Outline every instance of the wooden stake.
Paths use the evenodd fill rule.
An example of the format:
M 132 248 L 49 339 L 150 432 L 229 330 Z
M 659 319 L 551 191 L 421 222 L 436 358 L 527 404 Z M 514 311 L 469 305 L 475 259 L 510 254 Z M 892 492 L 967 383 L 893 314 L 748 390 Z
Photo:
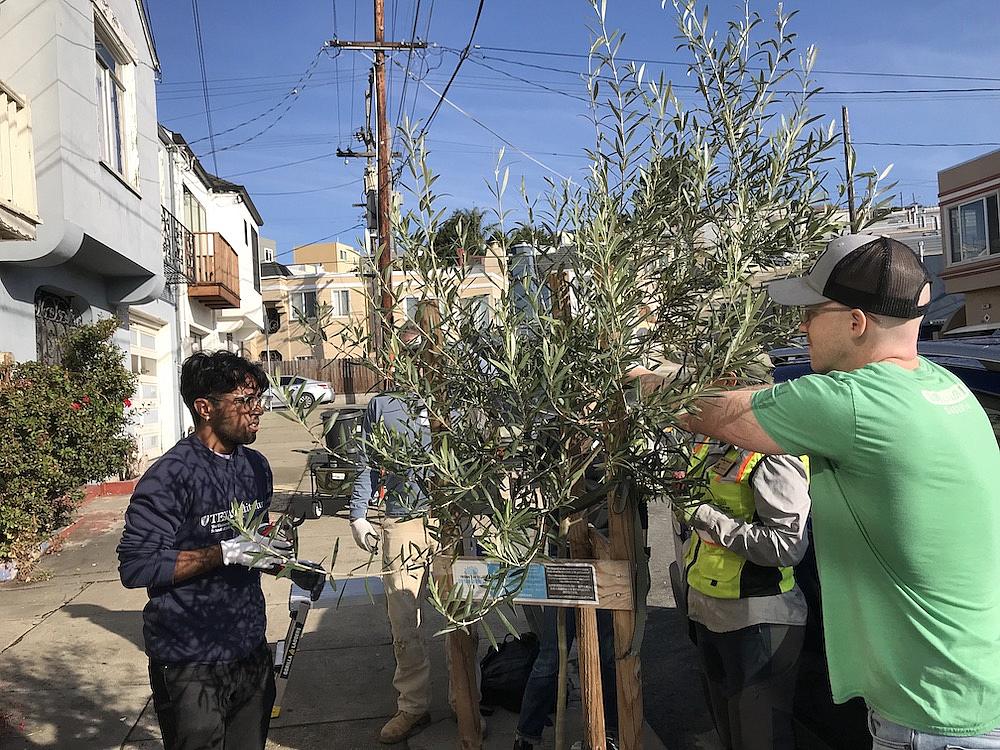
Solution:
M 635 610 L 613 610 L 616 676 L 619 723 L 619 747 L 623 750 L 641 750 L 642 745 L 643 709 L 641 685 L 641 668 L 638 654 L 629 655 L 636 621 Z M 628 498 L 621 512 L 614 512 L 617 496 L 613 491 L 609 496 L 609 532 L 612 558 L 622 560 L 629 560 L 631 569 L 635 570 L 634 548 L 632 540 L 636 511 L 634 498 Z
M 479 710 L 479 690 L 475 674 L 476 652 L 476 644 L 471 632 L 453 631 L 448 634 L 446 639 L 450 685 L 458 724 L 458 742 L 457 747 L 461 750 L 480 750 L 482 746 L 481 725 Z
M 576 621 L 584 736 L 584 749 L 589 750 L 605 750 L 606 728 L 603 707 L 603 691 L 596 607 L 581 607 L 576 609 Z M 577 559 L 587 559 L 593 556 L 590 546 L 585 514 L 578 514 L 570 527 L 569 534 L 571 557 Z
M 578 649 L 585 750 L 604 750 L 606 738 L 602 682 L 596 608 L 576 608 L 577 645 Z M 568 535 L 571 558 L 586 559 L 593 558 L 585 512 L 571 517 Z M 548 281 L 552 299 L 553 317 L 569 323 L 571 312 L 568 285 L 564 271 L 550 274 Z M 584 482 L 574 489 L 574 494 L 579 495 L 584 492 Z

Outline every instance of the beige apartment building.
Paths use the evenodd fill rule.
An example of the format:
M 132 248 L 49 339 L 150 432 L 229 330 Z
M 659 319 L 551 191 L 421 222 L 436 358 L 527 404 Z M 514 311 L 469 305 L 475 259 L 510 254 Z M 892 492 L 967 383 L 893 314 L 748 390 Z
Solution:
M 1000 327 L 1000 258 L 1000 149 L 938 172 L 939 199 L 943 232 L 945 264 L 941 276 L 949 293 L 965 294 L 965 304 L 954 313 L 942 330 L 945 335 L 988 333 Z
M 365 357 L 367 347 L 358 341 L 369 336 L 375 309 L 372 302 L 374 271 L 371 259 L 351 246 L 336 241 L 297 247 L 291 251 L 292 263 L 279 263 L 273 248 L 263 247 L 261 290 L 265 311 L 265 331 L 246 342 L 248 353 L 264 361 L 280 362 Z M 506 261 L 495 252 L 480 256 L 471 256 L 466 260 L 469 272 L 459 295 L 487 320 L 508 283 Z M 396 320 L 411 319 L 422 296 L 417 282 L 407 273 L 394 270 L 392 280 L 397 299 Z M 328 340 L 310 344 L 301 340 L 305 330 L 297 310 L 310 319 L 325 314 Z

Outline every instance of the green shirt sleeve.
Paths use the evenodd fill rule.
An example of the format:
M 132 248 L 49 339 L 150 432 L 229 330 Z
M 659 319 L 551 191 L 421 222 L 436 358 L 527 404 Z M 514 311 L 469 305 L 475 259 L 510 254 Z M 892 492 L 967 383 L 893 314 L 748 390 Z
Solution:
M 824 375 L 814 374 L 778 384 L 769 389 L 758 391 L 753 395 L 751 403 L 754 415 L 766 433 L 788 454 L 820 456 L 839 462 L 853 450 L 856 432 L 856 422 L 853 392 L 850 383 L 836 375 Z

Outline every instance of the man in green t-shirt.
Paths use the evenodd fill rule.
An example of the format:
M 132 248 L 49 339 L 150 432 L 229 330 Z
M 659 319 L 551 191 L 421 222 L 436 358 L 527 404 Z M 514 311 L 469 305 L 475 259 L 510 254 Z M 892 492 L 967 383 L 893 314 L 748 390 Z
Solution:
M 757 452 L 810 456 L 813 529 L 822 593 L 827 656 L 834 700 L 839 703 L 860 695 L 867 703 L 875 748 L 1000 748 L 1000 452 L 986 414 L 966 386 L 952 374 L 916 354 L 917 333 L 930 296 L 928 274 L 908 246 L 883 236 L 849 235 L 833 240 L 807 275 L 770 283 L 768 292 L 778 304 L 803 307 L 801 330 L 807 335 L 813 374 L 763 390 L 735 390 L 699 402 L 699 414 L 689 416 L 689 429 Z

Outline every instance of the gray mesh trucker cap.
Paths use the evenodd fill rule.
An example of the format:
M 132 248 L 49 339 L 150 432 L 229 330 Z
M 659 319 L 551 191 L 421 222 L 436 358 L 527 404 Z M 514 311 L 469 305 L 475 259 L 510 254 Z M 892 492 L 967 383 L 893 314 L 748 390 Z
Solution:
M 922 291 L 930 282 L 930 276 L 921 262 L 908 246 L 891 238 L 859 234 L 839 237 L 831 241 L 807 275 L 770 282 L 766 287 L 770 297 L 779 304 L 789 306 L 808 306 L 833 301 L 870 313 L 905 319 L 913 319 L 923 315 L 928 305 L 918 305 Z

